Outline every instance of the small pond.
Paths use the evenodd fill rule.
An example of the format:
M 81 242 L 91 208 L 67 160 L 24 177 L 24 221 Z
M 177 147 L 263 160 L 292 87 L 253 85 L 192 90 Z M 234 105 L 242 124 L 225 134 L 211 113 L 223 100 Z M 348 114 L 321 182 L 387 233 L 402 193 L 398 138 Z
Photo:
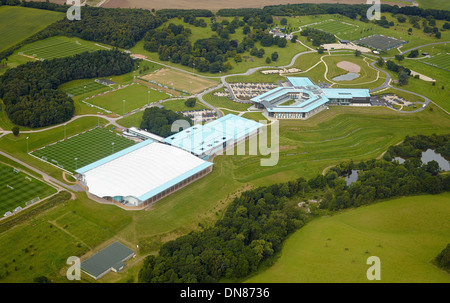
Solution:
M 427 149 L 426 151 L 422 153 L 421 159 L 422 163 L 426 164 L 431 161 L 434 160 L 438 163 L 441 170 L 446 171 L 450 171 L 450 162 L 448 161 L 438 153 L 431 149 Z M 400 164 L 404 163 L 406 161 L 402 158 L 400 157 L 396 157 L 392 159 L 394 160 L 393 161 L 397 160 Z
M 400 157 L 395 157 L 394 156 L 393 161 L 397 161 L 400 163 L 398 164 L 403 164 L 405 161 L 406 160 Z
M 448 161 L 438 153 L 431 149 L 426 150 L 428 151 L 422 152 L 422 156 L 421 159 L 422 163 L 427 163 L 433 160 L 435 160 L 437 162 L 438 162 L 440 168 L 444 171 L 450 171 L 450 165 L 449 161 Z
M 359 74 L 357 73 L 348 73 L 343 75 L 342 75 L 332 78 L 333 81 L 350 81 L 355 79 L 359 77 Z
M 348 186 L 353 183 L 357 181 L 358 177 L 358 174 L 359 170 L 352 170 L 352 173 L 346 177 L 345 178 L 347 185 Z

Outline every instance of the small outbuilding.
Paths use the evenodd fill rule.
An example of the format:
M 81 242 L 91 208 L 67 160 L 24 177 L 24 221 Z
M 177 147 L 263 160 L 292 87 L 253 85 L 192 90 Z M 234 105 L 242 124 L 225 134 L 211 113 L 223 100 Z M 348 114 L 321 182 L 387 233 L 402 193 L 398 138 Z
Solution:
M 135 256 L 135 253 L 130 249 L 119 242 L 115 242 L 81 263 L 81 270 L 93 278 L 97 280 L 111 271 L 118 272 L 122 270 L 125 266 L 125 261 Z

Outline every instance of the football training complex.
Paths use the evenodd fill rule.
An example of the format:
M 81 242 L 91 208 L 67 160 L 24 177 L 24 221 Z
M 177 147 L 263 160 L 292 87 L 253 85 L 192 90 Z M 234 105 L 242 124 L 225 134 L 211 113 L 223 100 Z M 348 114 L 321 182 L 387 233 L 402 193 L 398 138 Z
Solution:
M 86 189 L 89 197 L 97 201 L 112 203 L 126 209 L 141 209 L 148 206 L 206 175 L 212 171 L 213 163 L 208 161 L 216 155 L 222 154 L 226 150 L 232 148 L 256 135 L 261 131 L 263 124 L 234 115 L 230 114 L 204 125 L 198 124 L 187 128 L 167 138 L 163 138 L 142 130 L 128 129 L 125 135 L 143 140 L 140 142 L 76 170 L 78 182 Z

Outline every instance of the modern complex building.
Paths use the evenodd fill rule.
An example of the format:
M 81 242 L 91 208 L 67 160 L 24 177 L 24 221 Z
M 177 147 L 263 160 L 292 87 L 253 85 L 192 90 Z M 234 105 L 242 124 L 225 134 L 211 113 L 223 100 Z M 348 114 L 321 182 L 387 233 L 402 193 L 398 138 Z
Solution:
M 368 89 L 327 88 L 321 88 L 313 83 L 308 77 L 287 77 L 288 83 L 284 86 L 278 87 L 251 99 L 256 108 L 267 110 L 268 116 L 280 119 L 286 118 L 289 119 L 306 119 L 327 108 L 327 105 L 370 105 L 370 95 Z
M 161 199 L 211 172 L 213 163 L 206 161 L 210 157 L 238 144 L 257 134 L 263 125 L 254 121 L 230 114 L 204 125 L 199 124 L 190 127 L 161 141 L 152 134 L 135 129 L 127 131 L 145 140 L 77 170 L 79 183 L 85 187 L 91 197 L 105 200 L 132 209 L 145 207 Z

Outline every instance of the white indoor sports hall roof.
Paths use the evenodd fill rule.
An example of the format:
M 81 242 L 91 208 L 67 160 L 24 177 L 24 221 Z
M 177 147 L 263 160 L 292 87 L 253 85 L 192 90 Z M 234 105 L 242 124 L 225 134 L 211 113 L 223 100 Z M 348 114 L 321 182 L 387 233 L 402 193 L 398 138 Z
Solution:
M 76 172 L 83 176 L 83 182 L 89 187 L 89 192 L 99 197 L 132 197 L 136 198 L 142 202 L 154 196 L 213 165 L 213 163 L 205 161 L 182 149 L 165 144 L 147 140 L 112 155 L 77 170 Z

